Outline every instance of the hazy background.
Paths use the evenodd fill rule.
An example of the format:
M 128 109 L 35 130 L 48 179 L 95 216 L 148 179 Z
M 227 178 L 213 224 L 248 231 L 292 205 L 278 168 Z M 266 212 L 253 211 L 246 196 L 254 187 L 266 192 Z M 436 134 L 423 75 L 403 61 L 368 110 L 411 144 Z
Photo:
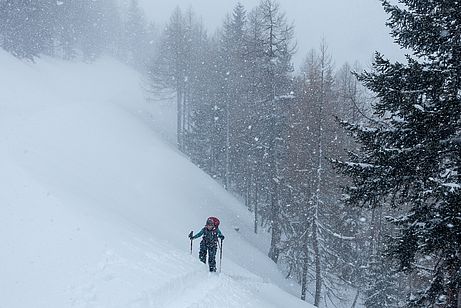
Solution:
M 366 68 L 371 61 L 374 51 L 379 51 L 389 58 L 397 60 L 402 58 L 403 53 L 393 41 L 389 34 L 389 30 L 385 25 L 387 18 L 379 0 L 279 0 L 282 9 L 286 14 L 288 21 L 293 21 L 295 26 L 295 35 L 298 47 L 294 60 L 297 69 L 311 47 L 317 49 L 323 37 L 325 38 L 336 65 L 340 66 L 347 61 L 352 64 L 356 59 Z M 226 14 L 232 10 L 236 3 L 241 2 L 248 11 L 255 7 L 260 0 L 174 0 L 170 1 L 148 0 L 139 0 L 140 5 L 144 8 L 148 19 L 153 21 L 160 26 L 164 25 L 168 20 L 174 8 L 178 6 L 185 9 L 192 7 L 197 16 L 202 16 L 204 25 L 208 28 L 209 32 L 213 33 L 217 27 L 221 26 Z

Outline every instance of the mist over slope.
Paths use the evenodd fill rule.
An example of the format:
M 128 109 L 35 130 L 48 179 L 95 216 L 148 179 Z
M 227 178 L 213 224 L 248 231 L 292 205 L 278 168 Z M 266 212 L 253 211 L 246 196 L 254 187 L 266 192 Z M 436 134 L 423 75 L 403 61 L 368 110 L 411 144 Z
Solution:
M 211 307 L 306 307 L 306 303 L 281 290 L 277 285 L 294 294 L 299 291 L 285 280 L 263 251 L 267 247 L 266 237 L 253 235 L 250 213 L 234 198 L 180 154 L 168 140 L 172 140 L 169 118 L 173 115 L 164 102 L 146 104 L 140 75 L 112 59 L 102 59 L 92 64 L 66 62 L 48 58 L 40 59 L 37 64 L 22 62 L 0 50 L 0 160 L 2 192 L 0 196 L 0 240 L 2 244 L 0 276 L 0 307 Z M 194 242 L 194 253 L 190 255 L 187 235 L 190 230 L 198 231 L 210 214 L 221 217 L 224 240 L 222 272 L 219 276 L 209 275 L 205 266 L 197 258 L 198 241 Z

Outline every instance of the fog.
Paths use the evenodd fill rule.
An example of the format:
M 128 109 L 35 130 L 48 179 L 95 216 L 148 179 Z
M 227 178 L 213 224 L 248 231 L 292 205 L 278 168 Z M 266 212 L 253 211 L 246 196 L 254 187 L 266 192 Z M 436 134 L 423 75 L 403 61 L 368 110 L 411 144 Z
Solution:
M 358 60 L 364 67 L 371 63 L 373 52 L 378 51 L 393 60 L 398 60 L 402 58 L 404 53 L 393 41 L 389 34 L 389 28 L 385 25 L 387 18 L 379 0 L 325 0 L 319 1 L 297 0 L 279 0 L 281 9 L 285 12 L 288 20 L 293 22 L 295 27 L 295 36 L 297 43 L 297 51 L 294 57 L 294 61 L 297 69 L 302 62 L 308 50 L 318 48 L 322 39 L 325 38 L 336 65 L 340 66 L 345 62 L 353 63 Z M 139 0 L 148 18 L 157 24 L 164 25 L 168 20 L 174 8 L 178 6 L 185 9 L 191 7 L 196 14 L 202 17 L 202 21 L 211 33 L 218 27 L 220 27 L 225 16 L 240 1 L 192 0 L 158 1 L 148 0 Z M 242 3 L 248 11 L 258 4 L 259 0 L 244 0 L 239 3 Z
M 7 254 L 0 264 L 12 264 L 0 284 L 9 297 L 0 299 L 0 306 L 30 307 L 100 306 L 105 307 L 225 307 L 310 307 L 277 289 L 276 285 L 316 307 L 461 307 L 460 253 L 461 231 L 461 153 L 461 16 L 458 1 L 372 0 L 326 0 L 317 2 L 278 0 L 221 1 L 201 0 L 156 1 L 138 0 L 24 1 L 0 0 L 0 156 L 4 166 L 0 205 L 5 206 L 2 237 Z M 192 240 L 206 233 L 188 233 L 211 215 L 220 219 L 226 239 L 223 277 L 204 275 L 216 271 L 218 232 L 200 243 L 200 260 L 190 258 Z M 401 62 L 404 51 L 392 42 L 391 32 L 411 56 Z M 209 268 L 199 268 L 207 252 Z M 139 228 L 140 234 L 121 235 Z M 218 256 L 221 265 L 223 236 Z M 62 295 L 54 299 L 49 290 Z

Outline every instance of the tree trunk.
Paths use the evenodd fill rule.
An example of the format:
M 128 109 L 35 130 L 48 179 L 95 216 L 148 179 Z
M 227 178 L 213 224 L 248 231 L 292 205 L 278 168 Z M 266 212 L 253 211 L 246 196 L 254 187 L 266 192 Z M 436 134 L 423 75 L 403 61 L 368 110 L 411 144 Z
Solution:
M 252 203 L 251 194 L 251 190 L 253 179 L 252 171 L 247 168 L 244 170 L 243 189 L 243 193 L 245 197 L 245 205 L 248 207 L 246 208 L 250 208 Z
M 257 182 L 255 182 L 255 188 L 254 205 L 254 233 L 257 233 L 258 229 L 258 192 L 259 186 Z
M 358 288 L 353 302 L 351 308 L 355 308 L 359 297 L 359 293 L 360 295 Z
M 271 204 L 270 208 L 271 212 L 271 244 L 269 253 L 269 257 L 276 263 L 278 262 L 279 254 L 279 244 L 281 240 L 281 225 L 280 216 L 279 195 L 277 177 L 278 176 L 277 172 L 275 154 L 275 126 L 272 122 L 271 129 L 271 143 L 269 151 L 270 151 L 269 156 L 270 156 L 269 167 L 271 170 L 270 175 L 270 190 Z
M 314 298 L 314 306 L 319 307 L 321 296 L 321 290 L 322 284 L 321 271 L 320 252 L 318 238 L 318 232 L 317 219 L 318 218 L 314 217 L 312 235 L 312 239 L 313 247 L 315 262 L 315 268 L 316 286 Z
M 277 218 L 276 220 L 272 220 L 271 246 L 270 249 L 268 256 L 276 263 L 278 262 L 279 254 L 280 252 L 279 245 L 281 238 L 281 234 L 280 223 Z
M 188 107 L 187 105 L 189 101 L 189 88 L 188 86 L 184 86 L 184 90 L 182 102 L 182 114 L 181 123 L 182 121 L 181 128 L 181 148 L 184 153 L 186 150 L 186 144 L 187 142 L 186 137 L 187 127 Z
M 230 142 L 230 106 L 229 99 L 226 99 L 226 150 L 225 148 L 226 153 L 225 172 L 224 188 L 229 191 L 230 179 L 230 151 L 231 147 Z
M 304 257 L 302 269 L 301 291 L 301 298 L 302 300 L 306 300 L 307 285 L 308 263 L 308 250 L 307 239 L 304 239 L 303 252 L 304 250 Z
M 182 116 L 182 91 L 180 87 L 181 86 L 178 86 L 177 91 L 177 145 L 179 150 L 181 151 L 183 150 L 182 147 Z
M 318 157 L 317 166 L 316 193 L 315 191 L 315 207 L 312 224 L 312 242 L 314 254 L 315 266 L 316 287 L 314 297 L 314 306 L 319 307 L 321 296 L 322 281 L 321 272 L 321 260 L 319 244 L 318 222 L 319 218 L 319 211 L 321 204 L 322 178 L 322 172 L 323 166 L 322 162 L 323 158 L 323 133 L 323 105 L 325 102 L 324 84 L 325 56 L 325 50 L 322 50 L 322 55 L 321 85 L 321 94 L 318 111 L 318 133 L 317 153 Z
M 279 213 L 278 194 L 277 184 L 275 179 L 271 179 L 272 185 L 270 193 L 271 195 L 271 242 L 269 254 L 268 256 L 276 263 L 278 262 L 279 254 L 280 253 L 279 249 L 279 245 L 281 238 L 281 230 Z
M 458 308 L 461 307 L 461 288 L 459 288 L 458 293 L 458 301 L 457 306 Z

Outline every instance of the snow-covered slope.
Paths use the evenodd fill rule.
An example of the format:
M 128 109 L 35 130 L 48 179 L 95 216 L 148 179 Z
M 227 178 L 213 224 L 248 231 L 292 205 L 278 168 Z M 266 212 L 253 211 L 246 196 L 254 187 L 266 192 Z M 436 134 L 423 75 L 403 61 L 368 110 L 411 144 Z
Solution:
M 267 245 L 265 237 L 252 235 L 250 214 L 241 204 L 161 138 L 171 130 L 157 130 L 167 127 L 172 114 L 159 103 L 146 104 L 139 76 L 135 72 L 113 60 L 104 59 L 92 64 L 73 63 L 44 58 L 34 64 L 21 62 L 0 50 L 0 244 L 0 307 L 310 307 L 281 289 L 296 294 L 298 288 L 287 283 L 261 249 Z M 197 258 L 198 241 L 194 242 L 194 254 L 190 256 L 189 230 L 198 231 L 209 214 L 221 217 L 224 240 L 222 271 L 220 275 L 210 275 Z

